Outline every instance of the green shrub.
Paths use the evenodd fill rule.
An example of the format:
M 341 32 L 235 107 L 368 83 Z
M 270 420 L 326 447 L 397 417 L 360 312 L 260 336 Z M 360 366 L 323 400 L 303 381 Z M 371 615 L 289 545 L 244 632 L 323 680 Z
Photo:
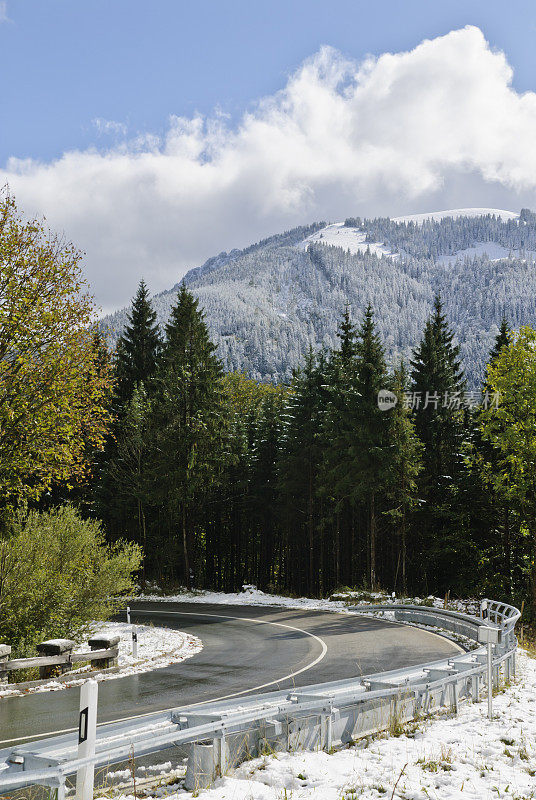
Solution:
M 93 620 L 105 620 L 121 606 L 120 595 L 133 591 L 133 574 L 141 564 L 141 550 L 138 545 L 122 541 L 112 545 L 107 545 L 99 521 L 83 519 L 72 506 L 64 506 L 45 513 L 32 512 L 18 517 L 5 537 L 0 540 L 0 641 L 12 645 L 12 655 L 21 656 L 33 654 L 36 643 L 45 639 L 61 637 L 79 640 L 86 635 Z

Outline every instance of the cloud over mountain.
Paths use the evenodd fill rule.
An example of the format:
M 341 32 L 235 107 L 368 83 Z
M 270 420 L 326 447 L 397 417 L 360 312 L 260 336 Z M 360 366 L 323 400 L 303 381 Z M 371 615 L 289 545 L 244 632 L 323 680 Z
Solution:
M 11 159 L 2 172 L 21 205 L 28 212 L 41 214 L 87 251 L 87 275 L 100 303 L 107 308 L 126 302 L 143 273 L 153 290 L 170 287 L 186 270 L 222 249 L 241 246 L 276 231 L 316 219 L 336 219 L 349 215 L 397 214 L 443 207 L 479 205 L 519 208 L 521 204 L 531 205 L 536 189 L 536 92 L 518 93 L 511 87 L 512 72 L 503 53 L 492 51 L 479 28 L 469 27 L 420 44 L 410 51 L 355 62 L 326 46 L 300 66 L 281 91 L 262 100 L 233 127 L 224 116 L 185 118 L 171 117 L 164 138 L 145 136 L 124 141 L 112 148 L 68 152 L 51 164 Z

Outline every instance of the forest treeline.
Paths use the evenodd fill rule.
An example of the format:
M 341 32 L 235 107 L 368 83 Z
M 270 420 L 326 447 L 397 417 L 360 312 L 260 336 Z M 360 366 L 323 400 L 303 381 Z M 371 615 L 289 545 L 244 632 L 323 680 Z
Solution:
M 533 332 L 529 327 L 513 333 L 503 319 L 489 362 L 482 398 L 501 398 L 500 402 L 466 403 L 466 386 L 456 344 L 439 296 L 409 362 L 389 371 L 370 305 L 360 320 L 352 320 L 348 308 L 341 309 L 336 348 L 308 352 L 289 385 L 260 384 L 238 373 L 224 373 L 196 299 L 183 284 L 162 334 L 143 281 L 130 309 L 128 323 L 111 359 L 116 381 L 112 404 L 115 422 L 104 451 L 96 454 L 92 481 L 79 494 L 86 512 L 103 520 L 109 538 L 127 537 L 144 548 L 143 580 L 230 591 L 252 582 L 262 589 L 317 596 L 327 595 L 340 586 L 382 588 L 399 593 L 483 593 L 516 600 L 534 588 L 535 496 L 529 465 L 532 445 L 524 421 L 536 400 Z M 398 400 L 385 409 L 378 406 L 379 390 L 387 390 Z
M 353 253 L 337 244 L 337 236 L 322 236 L 322 224 L 303 227 L 270 238 L 244 250 L 221 253 L 182 278 L 204 310 L 209 331 L 226 371 L 239 371 L 260 382 L 291 383 L 293 369 L 301 365 L 308 347 L 334 349 L 338 347 L 337 328 L 346 303 L 358 322 L 369 304 L 374 308 L 376 329 L 381 337 L 389 364 L 396 364 L 401 357 L 409 363 L 412 352 L 420 338 L 435 295 L 440 293 L 446 314 L 455 331 L 468 386 L 477 390 L 503 314 L 515 329 L 536 320 L 536 214 L 524 208 L 517 219 L 502 219 L 496 215 L 447 217 L 439 221 L 403 222 L 384 219 L 353 219 L 344 241 L 362 240 L 366 233 L 372 249 Z M 127 307 L 100 321 L 109 343 L 114 347 L 127 322 Z M 162 330 L 167 322 L 178 288 L 151 297 Z M 373 245 L 378 244 L 399 256 L 382 255 Z

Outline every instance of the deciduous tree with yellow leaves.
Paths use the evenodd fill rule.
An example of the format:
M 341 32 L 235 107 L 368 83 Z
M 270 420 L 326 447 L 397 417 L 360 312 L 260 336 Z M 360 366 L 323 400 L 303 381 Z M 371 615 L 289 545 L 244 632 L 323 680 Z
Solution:
M 74 246 L 48 230 L 42 221 L 24 219 L 17 209 L 14 199 L 6 189 L 0 195 L 0 506 L 4 507 L 37 498 L 55 481 L 72 481 L 86 473 L 88 451 L 103 444 L 109 421 L 108 403 L 111 379 L 109 372 L 103 369 L 95 349 L 92 325 L 95 318 L 94 303 L 85 286 L 80 267 L 82 255 Z

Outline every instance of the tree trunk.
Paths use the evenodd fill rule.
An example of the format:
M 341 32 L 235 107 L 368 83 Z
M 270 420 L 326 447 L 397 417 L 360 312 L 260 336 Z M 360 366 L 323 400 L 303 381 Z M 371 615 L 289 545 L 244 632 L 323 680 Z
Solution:
M 191 589 L 190 563 L 189 560 L 187 536 L 186 515 L 186 508 L 184 502 L 182 505 L 182 531 L 183 553 L 184 558 L 185 580 L 185 584 L 188 589 Z
M 406 510 L 404 506 L 402 521 L 401 533 L 402 547 L 402 589 L 403 593 L 407 598 L 407 578 L 406 569 L 407 547 L 406 524 Z
M 373 492 L 370 501 L 370 515 L 369 519 L 370 541 L 370 583 L 371 591 L 374 591 L 376 586 L 376 528 L 375 505 L 375 496 Z

